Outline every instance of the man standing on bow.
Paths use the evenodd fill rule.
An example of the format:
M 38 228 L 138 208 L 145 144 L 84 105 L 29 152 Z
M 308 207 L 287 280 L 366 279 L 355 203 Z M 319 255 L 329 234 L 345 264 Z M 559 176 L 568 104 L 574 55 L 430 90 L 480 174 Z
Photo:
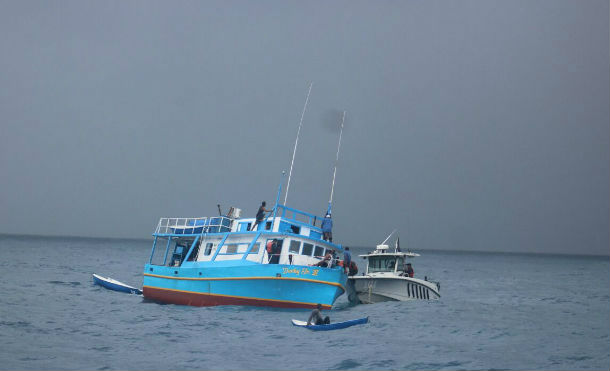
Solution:
M 323 234 L 323 240 L 328 241 L 332 243 L 332 223 L 331 214 L 329 213 L 328 212 L 322 222 L 321 226 Z

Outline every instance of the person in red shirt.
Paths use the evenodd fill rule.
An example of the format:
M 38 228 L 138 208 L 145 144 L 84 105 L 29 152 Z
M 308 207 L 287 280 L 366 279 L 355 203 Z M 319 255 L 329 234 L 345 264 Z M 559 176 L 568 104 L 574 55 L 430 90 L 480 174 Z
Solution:
M 414 271 L 412 267 L 411 263 L 407 263 L 405 272 L 406 272 L 407 275 L 412 278 L 413 276 L 414 278 Z

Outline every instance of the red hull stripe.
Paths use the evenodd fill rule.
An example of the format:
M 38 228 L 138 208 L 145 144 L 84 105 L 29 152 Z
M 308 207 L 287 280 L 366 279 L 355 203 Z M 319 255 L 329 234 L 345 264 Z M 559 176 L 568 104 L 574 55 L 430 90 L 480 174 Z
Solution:
M 183 305 L 202 306 L 233 305 L 243 305 L 271 307 L 290 308 L 315 308 L 318 303 L 311 303 L 280 300 L 246 297 L 226 295 L 203 293 L 154 287 L 144 286 L 143 293 L 146 298 L 156 300 L 167 303 Z M 331 309 L 330 305 L 322 304 L 323 309 Z
M 146 276 L 162 278 L 167 279 L 188 280 L 211 281 L 234 280 L 281 280 L 304 281 L 325 284 L 340 287 L 345 293 L 345 288 L 340 283 L 309 279 L 286 277 L 208 277 L 204 278 L 192 277 L 181 277 L 158 275 L 145 273 L 142 275 Z

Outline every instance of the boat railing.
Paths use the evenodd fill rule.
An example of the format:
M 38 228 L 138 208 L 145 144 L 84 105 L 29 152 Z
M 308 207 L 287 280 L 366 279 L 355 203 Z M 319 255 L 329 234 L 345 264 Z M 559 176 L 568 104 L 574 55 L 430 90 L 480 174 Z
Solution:
M 316 215 L 295 209 L 288 207 L 284 205 L 277 205 L 277 216 L 290 220 L 298 221 L 306 223 L 315 226 L 316 221 L 322 219 Z
M 207 217 L 185 218 L 171 218 L 161 217 L 154 234 L 158 236 L 161 235 L 198 235 L 208 233 L 221 233 L 230 231 L 232 219 L 224 216 L 220 216 L 216 217 Z

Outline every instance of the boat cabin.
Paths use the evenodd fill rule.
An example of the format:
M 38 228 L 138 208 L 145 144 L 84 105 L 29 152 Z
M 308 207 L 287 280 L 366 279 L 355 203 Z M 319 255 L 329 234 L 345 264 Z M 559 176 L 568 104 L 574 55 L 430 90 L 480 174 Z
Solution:
M 368 260 L 367 269 L 365 274 L 376 273 L 380 272 L 399 273 L 406 272 L 406 261 L 407 253 L 397 252 L 388 252 L 388 245 L 377 245 L 376 250 L 368 254 L 358 255 L 366 260 Z
M 251 230 L 256 218 L 239 218 L 241 211 L 233 208 L 226 216 L 194 218 L 161 218 L 153 235 L 155 237 L 151 254 L 150 263 L 160 265 L 180 267 L 194 267 L 223 264 L 231 265 L 236 263 L 257 264 L 313 265 L 318 263 L 329 253 L 333 256 L 343 251 L 342 246 L 322 240 L 321 217 L 281 205 L 277 205 L 274 214 Z M 164 245 L 165 249 L 156 249 L 158 245 Z

